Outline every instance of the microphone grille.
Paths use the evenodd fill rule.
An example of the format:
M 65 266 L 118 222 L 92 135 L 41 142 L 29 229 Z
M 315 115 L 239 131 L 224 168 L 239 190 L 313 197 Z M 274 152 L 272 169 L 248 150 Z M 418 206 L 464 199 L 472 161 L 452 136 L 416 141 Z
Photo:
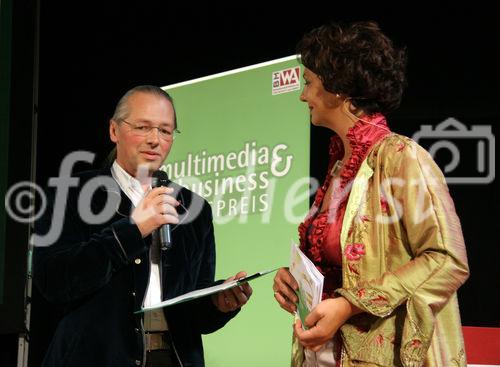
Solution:
M 151 184 L 153 188 L 163 186 L 167 186 L 171 182 L 170 181 L 166 172 L 159 170 L 153 172 L 152 177 L 152 182 Z

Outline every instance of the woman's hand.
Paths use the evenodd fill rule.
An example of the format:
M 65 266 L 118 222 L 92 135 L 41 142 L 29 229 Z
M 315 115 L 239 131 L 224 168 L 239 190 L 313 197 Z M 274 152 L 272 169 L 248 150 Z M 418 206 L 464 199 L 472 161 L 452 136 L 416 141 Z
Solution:
M 304 330 L 299 319 L 294 326 L 294 332 L 299 341 L 303 346 L 316 352 L 333 337 L 339 328 L 352 316 L 363 311 L 350 303 L 343 297 L 338 297 L 324 300 L 315 307 L 305 319 L 305 324 L 310 329 Z
M 283 309 L 293 314 L 296 310 L 296 305 L 298 301 L 298 297 L 295 292 L 298 288 L 298 284 L 287 268 L 280 268 L 276 274 L 274 280 L 273 288 L 274 292 L 274 296 L 277 301 Z

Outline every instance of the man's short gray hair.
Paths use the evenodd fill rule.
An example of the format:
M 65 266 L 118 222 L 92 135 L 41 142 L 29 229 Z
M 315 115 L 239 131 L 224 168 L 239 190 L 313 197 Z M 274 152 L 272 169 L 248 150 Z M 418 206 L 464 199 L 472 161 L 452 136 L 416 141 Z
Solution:
M 112 119 L 118 123 L 119 123 L 125 119 L 127 119 L 130 114 L 128 103 L 128 99 L 134 94 L 139 92 L 154 95 L 167 100 L 171 103 L 174 110 L 174 128 L 177 129 L 177 122 L 175 109 L 172 97 L 165 91 L 159 87 L 150 85 L 141 85 L 133 88 L 129 90 L 121 97 L 116 106 Z

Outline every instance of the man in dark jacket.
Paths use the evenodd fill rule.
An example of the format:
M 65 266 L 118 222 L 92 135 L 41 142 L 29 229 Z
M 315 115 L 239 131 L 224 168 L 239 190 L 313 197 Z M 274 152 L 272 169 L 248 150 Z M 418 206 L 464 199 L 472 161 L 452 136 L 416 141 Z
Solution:
M 210 333 L 224 326 L 248 300 L 252 292 L 248 284 L 188 302 L 143 314 L 134 312 L 141 308 L 198 289 L 214 285 L 215 263 L 215 245 L 211 209 L 206 201 L 192 192 L 176 185 L 151 188 L 151 176 L 162 164 L 170 151 L 177 126 L 175 112 L 171 97 L 158 87 L 139 86 L 126 93 L 119 102 L 109 126 L 110 138 L 116 145 L 116 158 L 111 167 L 100 171 L 90 171 L 71 177 L 70 172 L 62 173 L 72 163 L 62 162 L 60 177 L 50 182 L 55 188 L 49 195 L 48 208 L 35 226 L 34 280 L 43 295 L 51 302 L 65 305 L 65 314 L 58 326 L 44 361 L 44 366 L 152 366 L 204 366 L 201 334 Z M 167 224 L 173 227 L 171 249 L 160 248 L 156 229 Z M 90 160 L 81 152 L 68 160 Z M 227 280 L 245 276 L 244 271 Z

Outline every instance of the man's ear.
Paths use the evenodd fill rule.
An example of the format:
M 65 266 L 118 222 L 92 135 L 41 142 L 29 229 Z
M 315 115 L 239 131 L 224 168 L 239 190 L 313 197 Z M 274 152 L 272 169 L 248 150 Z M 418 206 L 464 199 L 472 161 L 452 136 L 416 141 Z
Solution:
M 112 142 L 116 143 L 118 142 L 118 138 L 117 134 L 118 124 L 112 119 L 110 119 L 109 124 L 109 130 L 110 138 Z

